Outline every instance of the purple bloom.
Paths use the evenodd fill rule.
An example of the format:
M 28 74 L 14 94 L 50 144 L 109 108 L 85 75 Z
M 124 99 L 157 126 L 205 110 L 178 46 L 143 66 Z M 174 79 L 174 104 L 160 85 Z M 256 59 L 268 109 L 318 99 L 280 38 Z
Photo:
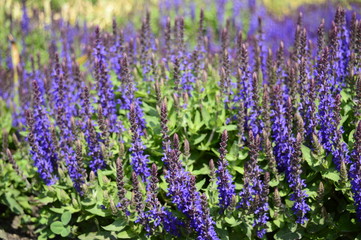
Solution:
M 305 216 L 310 210 L 309 206 L 306 202 L 307 195 L 303 189 L 306 185 L 301 177 L 302 170 L 301 169 L 301 145 L 303 140 L 300 133 L 298 133 L 297 137 L 294 141 L 293 146 L 294 144 L 294 149 L 291 160 L 287 163 L 286 176 L 287 181 L 290 187 L 294 191 L 291 195 L 290 200 L 294 201 L 294 205 L 293 205 L 292 209 L 294 213 L 297 217 L 296 222 L 302 224 L 303 224 L 309 219 Z
M 256 195 L 256 199 L 255 200 L 257 204 L 255 211 L 254 210 L 255 217 L 253 225 L 256 229 L 256 233 L 259 238 L 261 238 L 265 235 L 266 231 L 266 226 L 267 222 L 269 219 L 269 215 L 268 213 L 269 209 L 268 198 L 269 190 L 269 186 L 268 186 L 270 178 L 269 173 L 266 172 L 264 175 L 263 183 L 261 187 L 260 194 L 261 195 Z
M 117 120 L 115 98 L 114 100 L 113 86 L 108 71 L 108 65 L 106 59 L 107 53 L 103 44 L 101 40 L 99 27 L 97 27 L 95 33 L 96 38 L 93 56 L 94 56 L 94 65 L 95 77 L 97 80 L 98 102 L 100 103 L 103 109 L 104 114 L 110 122 L 110 132 L 119 132 L 120 128 L 119 127 L 120 124 Z
M 222 211 L 223 211 L 229 207 L 231 203 L 232 199 L 232 198 L 235 194 L 235 187 L 232 180 L 232 177 L 229 172 L 227 168 L 228 164 L 227 160 L 225 158 L 227 151 L 226 149 L 227 147 L 228 134 L 226 130 L 222 133 L 222 140 L 221 140 L 219 152 L 220 152 L 220 158 L 217 170 L 216 169 L 217 179 L 217 186 L 219 194 L 219 204 Z
M 354 135 L 355 141 L 354 150 L 352 156 L 352 161 L 350 165 L 349 174 L 350 179 L 351 183 L 351 188 L 353 195 L 354 203 L 356 210 L 357 219 L 361 222 L 361 121 L 359 121 Z
M 186 215 L 189 219 L 191 228 L 193 228 L 197 235 L 197 239 L 201 240 L 214 239 L 219 239 L 213 227 L 214 223 L 207 208 L 202 205 L 201 197 L 195 186 L 195 177 L 193 176 L 183 168 L 182 164 L 179 159 L 179 151 L 176 146 L 170 152 L 168 157 L 167 172 L 165 177 L 168 184 L 168 191 L 167 195 L 171 197 L 172 201 L 182 213 Z
M 135 173 L 140 176 L 141 176 L 143 181 L 146 182 L 146 180 L 150 175 L 149 169 L 147 165 L 149 161 L 148 155 L 144 154 L 144 151 L 146 148 L 143 143 L 141 137 L 143 134 L 141 126 L 138 120 L 139 113 L 142 115 L 141 108 L 133 103 L 130 105 L 129 118 L 131 124 L 132 140 L 132 146 L 129 150 L 131 153 L 131 164 Z
M 273 123 L 272 126 L 272 136 L 274 140 L 275 144 L 273 151 L 275 157 L 277 162 L 278 168 L 281 172 L 285 170 L 286 166 L 290 159 L 292 154 L 292 147 L 290 143 L 290 135 L 288 123 L 286 119 L 286 110 L 284 101 L 282 98 L 283 93 L 281 90 L 280 85 L 276 85 L 273 89 L 273 94 L 272 94 L 274 98 L 271 105 L 272 108 L 271 113 L 271 118 Z
M 27 112 L 27 120 L 29 128 L 29 134 L 28 138 L 30 143 L 31 148 L 30 153 L 34 162 L 34 165 L 38 168 L 38 172 L 40 176 L 44 181 L 47 185 L 51 185 L 55 183 L 57 178 L 54 173 L 57 169 L 58 156 L 55 150 L 55 147 L 52 140 L 50 129 L 50 125 L 48 117 L 46 116 L 44 106 L 43 107 L 44 102 L 41 96 L 37 82 L 34 79 L 33 84 L 33 96 L 34 100 L 37 104 L 33 108 L 33 112 Z
M 158 226 L 163 225 L 164 229 L 168 232 L 176 236 L 180 236 L 180 227 L 184 225 L 181 221 L 170 212 L 163 207 L 160 203 L 157 196 L 158 191 L 158 187 L 157 185 L 159 181 L 157 177 L 157 168 L 155 164 L 152 164 L 151 175 L 148 182 L 147 189 L 147 194 L 146 205 L 148 209 L 144 215 L 145 229 L 148 235 L 154 234 Z
M 106 165 L 101 147 L 99 143 L 99 135 L 95 130 L 92 121 L 89 119 L 86 127 L 85 134 L 88 147 L 88 154 L 91 158 L 90 165 L 89 165 L 91 169 L 94 173 L 96 173 L 98 169 L 104 169 Z
M 249 153 L 250 159 L 245 165 L 244 186 L 240 193 L 240 200 L 239 207 L 245 210 L 250 213 L 255 209 L 256 205 L 255 199 L 257 195 L 261 195 L 262 183 L 260 177 L 262 171 L 258 165 L 258 160 L 257 160 L 259 153 L 260 143 L 260 139 L 258 135 L 255 137 L 252 131 L 249 131 L 249 137 L 250 151 Z

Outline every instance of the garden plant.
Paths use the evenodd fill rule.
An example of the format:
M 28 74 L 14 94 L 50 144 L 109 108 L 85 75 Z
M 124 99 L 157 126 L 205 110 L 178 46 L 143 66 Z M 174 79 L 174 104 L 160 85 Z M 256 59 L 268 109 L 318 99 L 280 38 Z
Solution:
M 227 0 L 207 1 L 201 6 L 191 2 L 163 0 L 156 6 L 146 6 L 129 19 L 115 15 L 112 26 L 101 26 L 82 20 L 70 22 L 54 10 L 47 22 L 42 16 L 43 8 L 29 8 L 27 1 L 22 1 L 20 18 L 6 13 L 0 31 L 0 127 L 1 131 L 0 162 L 0 238 L 12 239 L 13 234 L 29 239 L 195 239 L 201 240 L 228 239 L 361 239 L 361 23 L 358 4 L 337 5 L 330 2 L 319 5 L 305 5 L 281 17 L 269 11 L 260 1 Z

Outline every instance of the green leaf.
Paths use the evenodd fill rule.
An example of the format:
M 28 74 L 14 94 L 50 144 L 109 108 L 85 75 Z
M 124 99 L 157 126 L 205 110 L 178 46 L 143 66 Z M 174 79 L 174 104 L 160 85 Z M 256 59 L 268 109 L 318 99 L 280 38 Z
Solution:
M 127 223 L 127 221 L 125 219 L 121 218 L 117 219 L 113 222 L 113 223 L 106 226 L 102 226 L 103 229 L 109 231 L 120 231 L 126 227 Z
M 68 227 L 65 227 L 62 231 L 60 235 L 63 237 L 67 237 L 70 233 L 71 231 L 70 226 L 66 226 Z
M 231 225 L 231 227 L 234 227 L 239 225 L 240 223 L 240 222 L 236 220 L 233 216 L 229 216 L 231 217 L 226 217 L 225 220 L 227 223 Z
M 240 149 L 238 144 L 237 141 L 234 141 L 228 155 L 231 155 L 233 157 L 232 160 L 237 160 L 239 153 L 239 151 Z
M 64 224 L 62 225 L 67 225 L 70 221 L 72 216 L 70 212 L 67 211 L 63 213 L 61 217 L 61 222 Z
M 232 170 L 233 169 L 239 173 L 243 175 L 244 173 L 244 168 L 242 167 L 236 166 L 232 166 Z
M 229 235 L 227 230 L 223 229 L 217 229 L 217 233 L 218 233 L 220 238 L 223 240 L 227 240 L 229 239 Z
M 98 206 L 94 206 L 94 207 L 89 209 L 85 209 L 86 211 L 98 216 L 105 217 L 110 215 L 109 213 L 102 209 Z
M 343 101 L 347 101 L 348 99 L 352 99 L 351 95 L 344 90 L 343 89 L 340 93 Z
M 233 131 L 237 130 L 237 125 L 228 125 L 220 127 L 219 131 L 217 132 L 224 132 L 222 131 L 227 130 L 229 133 L 229 131 Z
M 351 203 L 346 206 L 346 210 L 351 213 L 356 213 L 354 204 L 352 203 Z
M 273 222 L 279 229 L 281 225 L 281 220 L 278 218 L 274 220 Z
M 71 200 L 70 196 L 63 190 L 65 189 L 62 189 L 56 188 L 56 191 L 57 197 L 60 201 L 64 203 L 65 202 L 70 202 Z
M 354 135 L 355 129 L 353 129 L 349 134 L 348 143 L 351 144 L 349 143 L 354 143 Z
M 275 179 L 272 179 L 269 183 L 269 184 L 271 187 L 275 187 L 275 186 L 279 185 L 279 180 Z
M 11 210 L 13 212 L 18 214 L 22 214 L 24 213 L 23 209 L 15 199 L 13 198 L 12 193 L 13 192 L 6 192 L 5 195 L 5 197 L 7 204 Z
M 56 213 L 62 214 L 64 212 L 64 208 L 57 208 L 53 207 L 48 209 L 50 209 L 50 210 Z
M 87 206 L 94 206 L 92 205 L 96 204 L 96 200 L 93 198 L 87 198 L 89 199 L 85 199 L 80 202 L 82 204 L 80 205 Z
M 201 169 L 192 171 L 193 174 L 196 175 L 209 175 L 210 172 L 209 167 L 208 165 L 204 164 L 203 163 L 203 167 Z
M 125 230 L 127 231 L 123 231 L 118 234 L 117 235 L 118 238 L 121 239 L 128 239 L 133 238 L 137 236 L 136 233 L 133 232 L 129 230 Z
M 78 236 L 78 239 L 83 240 L 108 240 L 116 238 L 111 234 L 111 233 L 103 231 L 99 232 L 95 232 L 85 233 L 81 235 Z
M 202 189 L 202 188 L 205 183 L 206 179 L 204 177 L 204 179 L 197 183 L 196 184 L 196 188 L 198 189 Z
M 211 117 L 210 117 L 209 113 L 205 107 L 204 106 L 201 110 L 203 122 L 205 123 L 207 127 L 209 126 L 209 122 Z
M 359 232 L 361 225 L 361 223 L 357 222 L 353 217 L 352 219 L 349 213 L 342 214 L 339 221 L 339 227 L 342 233 L 343 232 Z
M 59 221 L 54 221 L 56 222 L 53 222 L 50 226 L 51 231 L 56 234 L 60 235 L 65 228 L 63 224 Z
M 288 229 L 283 229 L 279 231 L 274 235 L 274 239 L 277 240 L 292 240 L 301 239 L 301 234 L 297 232 L 292 232 Z
M 206 138 L 207 134 L 202 134 L 196 138 L 193 143 L 195 145 L 199 144 L 201 142 Z
M 56 198 L 47 196 L 45 197 L 40 198 L 37 200 L 41 203 L 45 204 L 45 205 L 52 202 L 56 201 Z
M 340 178 L 340 176 L 338 172 L 336 171 L 338 170 L 333 169 L 331 170 L 330 170 L 327 172 L 322 174 L 323 177 L 331 180 L 334 182 L 339 182 Z
M 301 146 L 302 155 L 303 159 L 307 161 L 305 162 L 307 162 L 309 166 L 314 166 L 314 163 L 312 162 L 311 149 L 304 145 Z

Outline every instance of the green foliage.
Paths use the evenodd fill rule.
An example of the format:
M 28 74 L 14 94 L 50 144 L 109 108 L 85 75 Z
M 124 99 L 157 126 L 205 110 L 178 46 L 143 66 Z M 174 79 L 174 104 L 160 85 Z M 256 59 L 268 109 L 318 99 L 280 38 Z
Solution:
M 0 207 L 5 210 L 0 213 L 0 218 L 11 221 L 17 215 L 21 220 L 20 227 L 25 229 L 31 224 L 35 229 L 35 234 L 38 239 L 79 239 L 83 240 L 98 239 L 147 239 L 144 228 L 134 222 L 138 217 L 132 204 L 128 210 L 130 214 L 124 214 L 116 205 L 119 201 L 116 180 L 116 160 L 121 154 L 119 139 L 124 142 L 125 148 L 123 159 L 126 195 L 127 200 L 132 198 L 130 155 L 129 151 L 131 138 L 129 131 L 123 132 L 121 136 L 115 134 L 110 136 L 111 146 L 111 156 L 108 160 L 108 168 L 98 171 L 96 176 L 92 177 L 89 171 L 86 181 L 83 187 L 84 195 L 79 195 L 75 190 L 62 158 L 59 164 L 59 180 L 55 185 L 47 186 L 39 179 L 32 161 L 29 157 L 29 146 L 24 142 L 28 132 L 21 129 L 12 128 L 12 118 L 10 110 L 1 99 L 0 104 L 0 129 L 8 134 L 6 141 L 1 134 L 1 142 L 7 141 L 22 176 L 18 174 L 4 154 L 5 150 L 1 146 L 0 173 Z M 206 69 L 208 77 L 202 82 L 197 82 L 205 91 L 195 91 L 185 108 L 175 106 L 173 81 L 161 85 L 162 97 L 167 99 L 169 135 L 176 133 L 180 136 L 181 146 L 186 138 L 190 145 L 190 156 L 180 155 L 184 167 L 196 177 L 196 188 L 207 195 L 210 210 L 216 224 L 216 231 L 222 239 L 255 239 L 253 223 L 253 214 L 244 214 L 238 215 L 233 211 L 228 211 L 222 215 L 219 210 L 217 186 L 210 176 L 209 160 L 213 159 L 217 166 L 219 155 L 219 145 L 221 133 L 226 129 L 229 134 L 227 158 L 230 172 L 234 179 L 237 192 L 243 189 L 244 164 L 249 158 L 249 148 L 240 146 L 237 134 L 237 125 L 233 123 L 226 125 L 227 119 L 234 113 L 229 109 L 225 109 L 219 95 L 218 70 L 210 64 Z M 327 156 L 323 148 L 311 148 L 302 144 L 302 178 L 306 180 L 307 203 L 311 206 L 310 220 L 304 225 L 295 224 L 295 218 L 290 209 L 294 203 L 290 199 L 291 190 L 285 182 L 284 173 L 271 177 L 269 198 L 270 210 L 270 217 L 267 229 L 269 239 L 361 239 L 360 231 L 361 224 L 357 222 L 349 182 L 342 182 L 342 176 L 334 167 L 331 156 Z M 147 124 L 147 133 L 143 139 L 147 148 L 146 152 L 150 157 L 151 163 L 156 163 L 161 170 L 165 168 L 161 159 L 163 155 L 159 107 L 154 89 L 141 80 L 141 66 L 137 65 L 138 71 L 134 71 L 135 80 L 139 83 L 136 97 L 142 97 L 142 106 Z M 342 93 L 342 114 L 341 124 L 344 130 L 343 139 L 351 149 L 354 143 L 353 135 L 355 130 L 354 96 L 357 92 L 349 85 Z M 49 36 L 40 31 L 33 31 L 25 41 L 39 52 L 44 62 L 48 62 L 48 54 L 45 48 Z M 159 200 L 165 206 L 175 209 L 174 205 L 167 196 L 167 185 L 163 174 L 159 174 Z M 262 169 L 269 171 L 265 155 L 262 151 L 258 160 Z M 174 239 L 162 229 L 158 229 L 159 233 L 153 239 Z M 206 13 L 205 19 L 216 26 L 214 12 Z M 125 128 L 129 129 L 125 111 L 121 110 L 118 115 L 123 121 Z M 276 204 L 276 187 L 282 200 L 280 204 Z M 145 184 L 141 183 L 140 189 L 144 197 L 146 193 Z M 324 190 L 321 195 L 317 186 L 323 182 Z M 83 153 L 84 162 L 88 164 L 90 157 Z M 83 135 L 79 140 L 83 146 L 87 146 Z M 172 73 L 167 71 L 164 76 L 172 80 Z M 9 32 L 0 31 L 0 40 Z M 13 134 L 22 140 L 19 146 Z M 116 87 L 116 76 L 112 75 Z M 186 28 L 192 23 L 186 21 Z M 185 234 L 191 240 L 194 236 Z M 179 212 L 175 211 L 175 215 L 182 216 Z M 120 93 L 115 93 L 118 100 Z M 59 7 L 57 1 L 53 5 Z M 181 105 L 186 103 L 181 99 Z

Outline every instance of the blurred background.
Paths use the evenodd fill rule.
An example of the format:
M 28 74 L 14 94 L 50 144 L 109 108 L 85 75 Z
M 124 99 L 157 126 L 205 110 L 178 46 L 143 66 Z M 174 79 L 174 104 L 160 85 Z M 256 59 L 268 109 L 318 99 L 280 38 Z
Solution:
M 260 18 L 262 17 L 264 37 L 267 41 L 267 46 L 273 48 L 279 44 L 279 39 L 283 39 L 285 46 L 290 46 L 294 39 L 295 26 L 298 20 L 299 12 L 303 13 L 303 23 L 308 32 L 308 39 L 316 43 L 317 27 L 324 18 L 326 30 L 330 29 L 337 7 L 341 6 L 346 9 L 347 20 L 349 24 L 353 12 L 360 18 L 361 0 L 295 0 L 291 1 L 279 0 L 135 0 L 0 0 L 0 53 L 0 60 L 6 58 L 14 63 L 18 62 L 18 54 L 23 55 L 26 47 L 40 51 L 40 55 L 46 60 L 49 39 L 55 39 L 65 28 L 74 33 L 75 32 L 83 31 L 84 36 L 88 36 L 88 31 L 93 32 L 93 28 L 96 24 L 105 32 L 112 33 L 112 21 L 116 20 L 118 26 L 123 30 L 125 41 L 136 38 L 146 11 L 150 11 L 152 32 L 157 39 L 163 35 L 168 16 L 173 21 L 176 16 L 183 16 L 185 23 L 185 39 L 190 46 L 194 45 L 198 31 L 197 27 L 200 9 L 204 9 L 207 36 L 217 42 L 220 38 L 220 33 L 226 24 L 234 34 L 242 31 L 244 37 L 253 35 L 257 30 Z M 230 39 L 237 39 L 232 34 Z M 10 53 L 15 55 L 10 59 Z M 220 46 L 214 45 L 215 50 Z
M 262 5 L 266 8 L 268 12 L 279 18 L 291 14 L 296 11 L 301 7 L 306 7 L 314 11 L 317 5 L 323 8 L 330 5 L 341 5 L 347 9 L 360 5 L 361 0 L 295 0 L 291 1 L 279 0 L 184 0 L 30 0 L 26 1 L 18 0 L 0 0 L 0 22 L 3 26 L 6 17 L 11 15 L 13 19 L 20 19 L 22 16 L 22 10 L 25 5 L 28 10 L 29 17 L 36 15 L 42 22 L 49 23 L 52 17 L 57 18 L 61 17 L 71 23 L 84 20 L 91 24 L 99 25 L 102 27 L 110 26 L 113 18 L 121 22 L 138 21 L 139 17 L 135 18 L 140 12 L 144 12 L 145 9 L 149 9 L 153 17 L 166 13 L 188 16 L 194 15 L 196 10 L 203 7 L 207 12 L 212 13 L 216 16 L 220 11 L 224 11 L 224 15 L 237 15 L 237 11 L 241 12 L 242 8 L 249 7 L 246 5 Z

